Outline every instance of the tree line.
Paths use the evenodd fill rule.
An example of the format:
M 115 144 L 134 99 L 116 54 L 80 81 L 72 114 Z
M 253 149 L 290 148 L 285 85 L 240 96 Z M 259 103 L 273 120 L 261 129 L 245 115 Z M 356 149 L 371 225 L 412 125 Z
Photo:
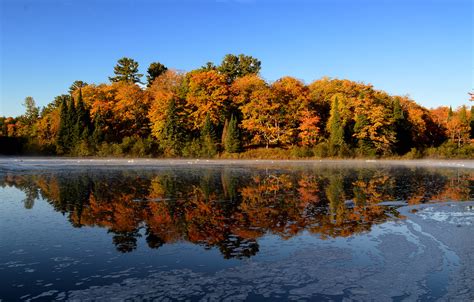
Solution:
M 139 74 L 139 64 L 131 58 L 119 58 L 109 83 L 89 84 L 83 81 L 75 81 L 67 93 L 58 96 L 40 111 L 32 97 L 25 98 L 25 113 L 18 117 L 0 117 L 0 139 L 3 153 L 34 153 L 79 156 L 245 157 L 274 155 L 284 157 L 328 157 L 421 156 L 470 157 L 474 152 L 474 105 L 469 110 L 465 105 L 455 109 L 445 106 L 432 109 L 425 108 L 406 96 L 393 96 L 368 84 L 342 79 L 323 78 L 307 84 L 296 78 L 285 76 L 271 83 L 260 77 L 261 62 L 252 56 L 227 54 L 219 65 L 209 62 L 195 70 L 184 72 L 170 69 L 158 62 L 151 63 L 147 71 L 146 81 L 142 83 L 143 74 Z

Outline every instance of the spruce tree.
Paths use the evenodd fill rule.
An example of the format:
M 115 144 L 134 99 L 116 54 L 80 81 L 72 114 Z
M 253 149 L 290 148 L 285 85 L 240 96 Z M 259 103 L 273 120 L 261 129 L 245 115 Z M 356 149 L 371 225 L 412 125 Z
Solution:
M 161 133 L 160 139 L 160 143 L 164 150 L 166 155 L 171 156 L 175 156 L 180 155 L 181 146 L 183 139 L 182 131 L 179 125 L 179 121 L 177 113 L 176 104 L 174 100 L 171 100 L 167 107 L 166 117 L 163 129 Z
M 405 118 L 403 110 L 402 110 L 400 102 L 398 98 L 395 98 L 393 105 L 393 117 L 395 121 L 401 120 Z
M 241 148 L 240 135 L 237 123 L 237 119 L 232 115 L 229 123 L 227 129 L 225 137 L 224 146 L 226 152 L 231 153 L 235 153 L 239 152 Z
M 344 133 L 343 122 L 339 110 L 339 99 L 337 95 L 332 97 L 332 101 L 330 113 L 330 117 L 328 121 L 328 126 L 327 126 L 329 134 L 330 134 L 329 139 L 329 143 L 332 155 L 337 155 L 341 148 L 344 144 Z
M 94 123 L 93 130 L 91 138 L 91 142 L 94 148 L 98 149 L 97 148 L 104 139 L 104 134 L 102 130 L 102 129 L 104 125 L 105 124 L 101 114 L 97 112 L 94 117 Z
M 89 138 L 91 125 L 90 115 L 89 110 L 86 109 L 83 100 L 82 95 L 82 91 L 80 88 L 77 103 L 77 107 L 76 112 L 77 120 L 75 126 L 75 136 L 80 140 L 86 140 Z
M 76 129 L 77 119 L 77 115 L 76 110 L 75 103 L 73 99 L 71 99 L 68 104 L 68 114 L 66 122 L 67 128 L 68 128 L 69 136 L 67 139 L 67 142 L 68 148 L 72 149 L 76 144 L 78 142 L 79 136 Z
M 398 154 L 404 154 L 410 150 L 412 145 L 412 139 L 410 133 L 410 125 L 406 118 L 402 108 L 398 97 L 395 97 L 393 104 L 393 114 L 394 124 L 393 122 L 396 137 L 395 148 L 395 152 Z
M 466 106 L 462 106 L 459 111 L 459 114 L 460 128 L 458 136 L 458 145 L 459 147 L 463 144 L 467 143 L 469 139 L 470 135 L 470 122 L 467 117 L 467 113 Z
M 57 145 L 57 152 L 60 154 L 67 153 L 67 152 L 69 148 L 68 142 L 69 136 L 69 131 L 68 122 L 69 116 L 68 107 L 68 103 L 66 98 L 61 98 L 60 111 L 60 121 L 56 143 Z
M 211 157 L 217 154 L 217 149 L 215 141 L 216 141 L 216 137 L 215 133 L 214 128 L 211 121 L 210 122 L 210 117 L 209 112 L 206 116 L 205 122 L 201 131 L 200 135 L 202 151 L 202 155 L 207 157 Z
M 358 144 L 359 152 L 363 155 L 370 155 L 370 153 L 374 150 L 372 150 L 373 145 L 370 140 L 369 138 L 365 137 L 363 138 L 359 138 L 357 144 Z M 354 133 L 357 134 L 364 130 L 369 124 L 369 122 L 366 115 L 362 114 L 358 114 L 356 117 L 356 121 L 354 127 Z

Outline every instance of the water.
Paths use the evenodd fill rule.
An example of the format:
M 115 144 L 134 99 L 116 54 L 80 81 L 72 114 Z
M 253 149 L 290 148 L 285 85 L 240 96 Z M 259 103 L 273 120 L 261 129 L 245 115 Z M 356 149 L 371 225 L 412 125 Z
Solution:
M 472 251 L 474 247 L 474 170 L 470 161 L 437 163 L 413 162 L 238 162 L 115 160 L 96 161 L 80 160 L 0 159 L 0 300 L 152 300 L 283 300 L 420 300 L 447 299 L 472 300 L 474 279 Z

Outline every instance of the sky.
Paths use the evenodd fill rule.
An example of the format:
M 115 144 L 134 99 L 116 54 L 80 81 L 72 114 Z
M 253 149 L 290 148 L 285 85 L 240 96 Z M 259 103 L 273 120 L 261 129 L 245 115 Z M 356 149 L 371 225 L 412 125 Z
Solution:
M 270 82 L 284 76 L 293 76 L 308 83 L 325 76 L 363 82 L 394 95 L 408 95 L 420 104 L 429 108 L 445 105 L 455 108 L 464 104 L 469 105 L 468 92 L 474 90 L 473 67 L 474 56 L 473 1 L 469 0 L 286 0 L 213 0 L 203 1 L 99 0 L 0 0 L 0 91 L 0 116 L 16 116 L 24 113 L 23 100 L 31 95 L 39 106 L 45 106 L 56 96 L 67 92 L 73 81 L 82 80 L 88 83 L 106 83 L 120 57 L 129 57 L 139 62 L 141 73 L 145 74 L 150 63 L 158 61 L 170 68 L 187 71 L 200 67 L 210 60 L 218 65 L 226 53 L 251 55 L 262 61 L 261 76 Z

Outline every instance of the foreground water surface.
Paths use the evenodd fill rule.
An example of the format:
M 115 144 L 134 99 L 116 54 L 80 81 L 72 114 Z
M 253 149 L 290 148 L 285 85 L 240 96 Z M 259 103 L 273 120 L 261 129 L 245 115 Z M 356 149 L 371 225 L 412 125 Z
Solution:
M 218 162 L 207 161 L 65 160 L 0 158 L 0 298 L 6 301 L 21 300 L 194 300 L 199 301 L 274 300 L 433 300 L 437 299 L 472 300 L 474 279 L 474 166 L 472 161 L 439 163 L 335 161 L 279 162 L 266 161 Z

